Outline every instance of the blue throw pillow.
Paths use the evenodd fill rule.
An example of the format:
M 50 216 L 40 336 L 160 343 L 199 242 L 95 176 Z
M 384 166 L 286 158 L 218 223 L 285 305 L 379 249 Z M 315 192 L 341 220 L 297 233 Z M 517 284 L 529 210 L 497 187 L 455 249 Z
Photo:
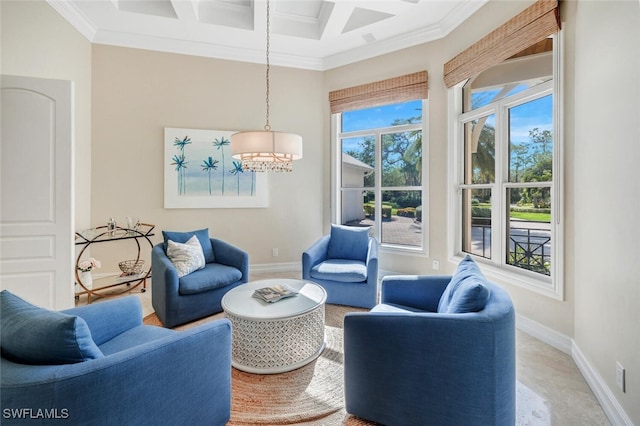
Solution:
M 194 234 L 199 241 L 202 247 L 205 260 L 205 263 L 211 263 L 215 262 L 215 258 L 213 248 L 210 240 L 208 228 L 204 229 L 188 232 L 162 231 L 164 242 L 164 249 L 166 254 L 168 241 L 169 239 L 177 243 L 185 244 Z
M 327 259 L 350 259 L 365 262 L 367 257 L 369 241 L 369 227 L 353 227 L 337 225 L 332 224 L 330 237 L 327 254 Z
M 460 263 L 450 282 L 443 293 L 439 302 L 438 309 L 438 313 L 459 313 L 476 312 L 481 311 L 485 307 L 490 295 L 490 290 L 484 277 L 477 265 L 468 254 Z
M 5 290 L 0 293 L 0 333 L 2 356 L 17 362 L 27 364 L 43 364 L 52 365 L 76 363 L 92 359 L 100 358 L 104 356 L 93 340 L 89 329 L 85 321 L 79 317 L 45 309 L 33 305 Z

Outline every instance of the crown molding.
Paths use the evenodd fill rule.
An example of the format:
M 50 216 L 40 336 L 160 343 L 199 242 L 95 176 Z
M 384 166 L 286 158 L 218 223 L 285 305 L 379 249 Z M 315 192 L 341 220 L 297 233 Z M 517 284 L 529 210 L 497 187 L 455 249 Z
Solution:
M 252 63 L 265 64 L 265 49 L 250 49 L 205 42 L 197 42 L 164 37 L 151 36 L 113 31 L 98 30 L 92 42 L 99 44 L 141 49 L 163 52 L 212 58 Z M 313 70 L 322 70 L 323 64 L 321 59 L 280 53 L 271 51 L 270 56 L 270 65 Z
M 332 55 L 328 56 L 323 59 L 323 66 L 322 71 L 331 69 L 390 53 L 438 39 L 444 36 L 440 26 L 431 26 L 389 38 L 373 42 L 366 45 Z
M 65 0 L 47 0 L 45 1 L 92 43 L 212 58 L 253 63 L 265 63 L 264 50 L 202 41 L 186 40 L 170 37 L 155 36 L 117 31 L 97 29 L 73 3 Z M 436 40 L 444 37 L 490 0 L 478 0 L 462 3 L 454 9 L 439 23 L 395 36 L 375 41 L 334 54 L 323 57 L 315 57 L 310 55 L 280 52 L 273 50 L 269 53 L 272 65 L 318 71 L 324 71 Z

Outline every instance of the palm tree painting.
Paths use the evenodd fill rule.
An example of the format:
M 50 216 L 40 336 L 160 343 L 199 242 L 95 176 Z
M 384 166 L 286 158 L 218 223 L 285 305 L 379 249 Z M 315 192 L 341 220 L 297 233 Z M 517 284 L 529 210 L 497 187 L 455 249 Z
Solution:
M 176 155 L 174 156 L 172 165 L 176 166 L 176 171 L 178 174 L 178 190 L 180 194 L 186 193 L 186 184 L 185 179 L 186 173 L 186 165 L 187 163 L 185 155 L 185 148 L 187 144 L 191 144 L 191 140 L 188 135 L 181 139 L 175 137 L 173 144 L 176 147 L 180 150 L 180 156 Z
M 224 180 L 225 170 L 224 163 L 225 165 L 224 156 L 224 147 L 230 145 L 230 140 L 226 139 L 223 137 L 219 138 L 218 140 L 218 138 L 214 139 L 213 145 L 215 146 L 217 150 L 221 150 L 222 158 L 222 185 L 221 183 L 222 191 L 223 196 L 224 194 Z
M 164 144 L 165 198 L 165 208 L 238 208 L 268 207 L 267 173 L 248 172 L 243 169 L 241 160 L 232 158 L 230 151 L 232 131 L 165 128 Z
M 240 195 L 240 175 L 245 172 L 242 168 L 242 163 L 237 161 L 233 161 L 233 164 L 234 168 L 229 172 L 233 175 L 237 175 L 237 185 L 238 195 Z
M 184 154 L 184 150 L 186 145 L 191 143 L 191 139 L 187 136 L 186 136 L 182 139 L 178 139 L 180 138 L 176 137 L 173 144 L 180 149 L 181 153 Z
M 173 157 L 171 165 L 175 165 L 175 170 L 178 175 L 178 192 L 183 195 L 186 191 L 185 180 L 185 172 L 187 167 L 184 154 L 177 155 L 176 153 Z
M 209 191 L 209 195 L 211 195 L 212 191 L 211 182 L 211 174 L 212 170 L 216 170 L 218 168 L 217 164 L 220 162 L 218 160 L 214 160 L 210 155 L 207 159 L 208 160 L 203 160 L 203 161 L 202 167 L 204 172 L 205 170 L 208 174 Z

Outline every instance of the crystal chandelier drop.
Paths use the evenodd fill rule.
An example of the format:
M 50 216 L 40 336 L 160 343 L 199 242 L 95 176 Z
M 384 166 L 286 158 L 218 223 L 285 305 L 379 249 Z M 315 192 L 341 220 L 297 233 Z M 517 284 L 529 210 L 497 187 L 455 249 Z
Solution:
M 270 69 L 270 2 L 266 0 L 266 7 L 266 123 L 263 130 L 247 131 L 235 133 L 231 137 L 231 149 L 233 158 L 242 160 L 242 170 L 258 172 L 291 172 L 293 160 L 302 159 L 302 137 L 296 134 L 275 131 L 271 130 L 269 121 Z

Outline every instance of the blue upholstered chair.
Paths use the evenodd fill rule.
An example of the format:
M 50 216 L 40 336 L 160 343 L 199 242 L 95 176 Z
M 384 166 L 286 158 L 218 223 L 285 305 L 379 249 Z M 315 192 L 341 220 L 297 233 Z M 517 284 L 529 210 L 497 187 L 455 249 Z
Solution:
M 302 279 L 310 280 L 323 286 L 327 292 L 327 303 L 369 308 L 376 306 L 378 294 L 378 248 L 376 239 L 369 236 L 369 228 L 332 225 L 330 234 L 324 236 L 316 242 L 302 254 Z
M 23 424 L 118 425 L 223 425 L 230 419 L 231 401 L 231 326 L 228 320 L 223 319 L 179 332 L 160 327 L 143 325 L 139 298 L 132 296 L 97 303 L 60 312 L 39 308 L 5 290 L 0 293 L 0 330 L 2 353 L 0 361 L 1 379 L 0 395 L 3 425 Z
M 211 315 L 222 311 L 221 300 L 226 292 L 239 285 L 247 282 L 249 275 L 249 258 L 246 252 L 222 240 L 209 237 L 208 228 L 192 232 L 175 232 L 163 231 L 164 242 L 155 246 L 152 251 L 152 305 L 158 317 L 165 327 L 172 327 Z M 180 277 L 177 269 L 167 255 L 166 249 L 169 240 L 179 243 L 185 243 L 195 234 L 203 250 L 205 264 L 203 268 Z
M 398 426 L 429 425 L 495 425 L 514 426 L 516 409 L 515 316 L 511 299 L 501 287 L 486 281 L 471 258 L 466 258 L 453 276 L 386 276 L 382 279 L 381 302 L 371 312 L 346 314 L 344 322 L 345 411 L 356 416 L 382 424 Z

